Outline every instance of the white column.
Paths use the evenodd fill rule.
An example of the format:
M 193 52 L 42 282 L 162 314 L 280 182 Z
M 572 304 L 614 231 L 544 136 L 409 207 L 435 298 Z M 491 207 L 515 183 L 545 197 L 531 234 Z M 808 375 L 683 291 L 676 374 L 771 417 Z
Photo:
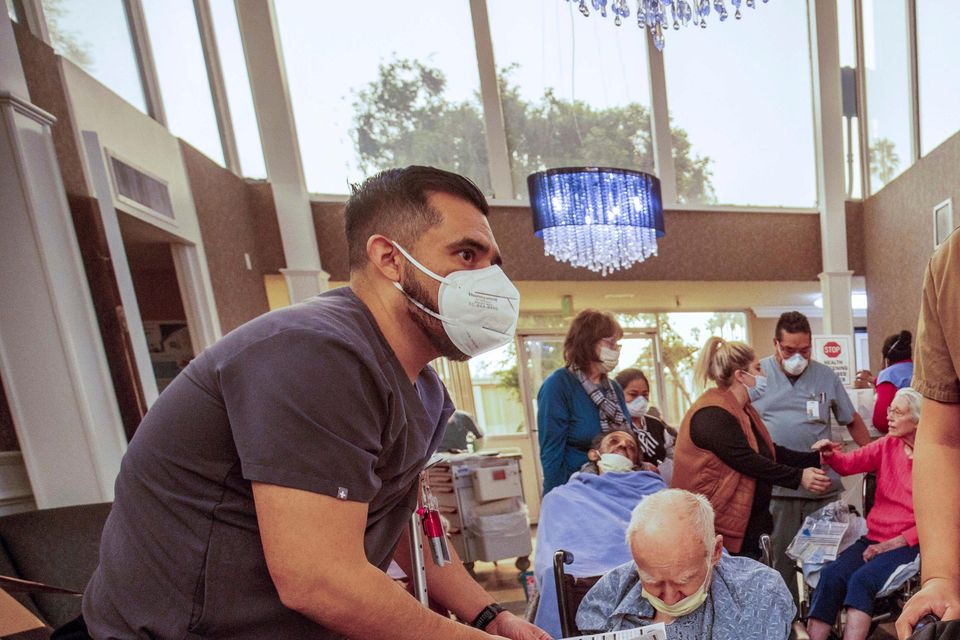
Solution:
M 661 182 L 661 197 L 664 206 L 676 206 L 677 200 L 675 166 L 672 153 L 672 135 L 670 130 L 664 65 L 662 52 L 656 49 L 652 38 L 646 30 L 640 30 L 647 45 L 648 68 L 650 79 L 650 91 L 651 105 L 650 110 L 652 143 L 656 172 Z
M 305 182 L 274 7 L 273 0 L 236 0 L 236 7 L 267 172 L 275 203 L 287 268 L 282 271 L 287 282 L 291 302 L 296 303 L 325 289 L 329 276 L 321 268 L 316 232 Z
M 31 104 L 9 17 L 0 11 L 0 180 L 2 233 L 0 240 L 0 371 L 36 504 L 41 508 L 113 500 L 113 483 L 127 444 L 52 141 L 51 128 L 54 118 Z
M 486 0 L 470 0 L 470 4 L 479 72 L 485 129 L 493 197 L 497 199 L 513 200 L 517 190 L 513 184 L 510 158 L 506 135 L 504 117 L 497 76 Z
M 852 306 L 850 297 L 852 272 L 848 270 L 845 203 L 841 77 L 839 57 L 839 42 L 836 4 L 834 0 L 809 0 L 808 5 L 813 63 L 813 85 L 815 140 L 820 218 L 822 262 L 823 272 L 820 276 L 823 299 L 823 327 L 824 333 L 853 335 Z

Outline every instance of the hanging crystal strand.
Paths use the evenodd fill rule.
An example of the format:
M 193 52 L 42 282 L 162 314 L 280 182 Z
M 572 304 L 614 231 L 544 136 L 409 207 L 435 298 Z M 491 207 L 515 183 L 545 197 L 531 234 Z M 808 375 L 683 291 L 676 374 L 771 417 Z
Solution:
M 680 26 L 677 15 L 677 2 L 675 2 L 670 5 L 671 7 L 671 13 L 673 29 L 675 30 L 679 30 Z
M 755 9 L 755 0 L 746 0 L 746 4 L 748 8 Z
M 580 0 L 579 10 L 581 14 L 585 17 L 589 17 L 590 11 L 586 4 L 586 0 Z
M 736 8 L 735 15 L 735 19 L 740 20 L 742 16 L 741 11 L 741 0 L 730 0 L 732 5 Z
M 647 24 L 646 10 L 644 0 L 637 0 L 637 26 L 641 29 L 645 29 Z
M 726 20 L 728 16 L 726 8 L 723 0 L 714 0 L 714 8 L 721 22 Z

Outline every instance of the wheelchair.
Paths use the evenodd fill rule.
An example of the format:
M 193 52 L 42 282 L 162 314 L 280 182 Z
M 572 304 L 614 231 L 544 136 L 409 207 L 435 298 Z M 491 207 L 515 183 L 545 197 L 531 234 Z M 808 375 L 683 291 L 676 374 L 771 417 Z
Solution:
M 920 588 L 920 575 L 919 571 L 892 593 L 878 598 L 874 602 L 874 610 L 868 637 L 872 634 L 881 623 L 893 621 L 897 619 L 906 603 Z M 814 589 L 805 582 L 800 564 L 796 567 L 800 599 L 799 614 L 800 618 L 804 623 L 808 618 Z M 876 475 L 872 472 L 864 475 L 861 490 L 864 519 L 874 504 L 876 485 Z M 829 640 L 842 640 L 845 622 L 846 612 L 842 609 L 834 624 Z M 850 505 L 851 512 L 857 513 L 856 508 Z

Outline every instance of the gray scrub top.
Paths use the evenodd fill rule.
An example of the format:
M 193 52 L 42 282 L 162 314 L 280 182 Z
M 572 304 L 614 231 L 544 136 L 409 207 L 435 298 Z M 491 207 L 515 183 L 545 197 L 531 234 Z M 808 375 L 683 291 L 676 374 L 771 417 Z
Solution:
M 855 409 L 838 376 L 828 366 L 811 360 L 807 368 L 792 384 L 772 355 L 761 360 L 760 364 L 768 383 L 762 396 L 751 392 L 752 404 L 760 414 L 775 443 L 790 449 L 807 452 L 817 440 L 831 438 L 830 413 L 840 425 L 848 425 L 854 420 Z M 833 481 L 833 487 L 825 494 L 814 494 L 801 487 L 795 489 L 773 486 L 774 497 L 799 497 L 813 499 L 831 497 L 843 490 L 839 477 L 832 469 L 827 469 Z

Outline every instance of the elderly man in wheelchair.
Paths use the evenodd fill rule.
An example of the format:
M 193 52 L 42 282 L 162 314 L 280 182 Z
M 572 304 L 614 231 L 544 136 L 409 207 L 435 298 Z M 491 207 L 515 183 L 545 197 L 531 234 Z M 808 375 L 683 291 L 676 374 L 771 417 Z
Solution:
M 920 418 L 920 395 L 912 389 L 905 388 L 898 391 L 888 411 L 890 429 L 888 434 L 868 445 L 850 453 L 842 453 L 839 444 L 824 440 L 813 445 L 822 452 L 825 462 L 841 475 L 876 473 L 876 491 L 872 508 L 867 515 L 867 533 L 845 549 L 834 561 L 822 569 L 813 597 L 808 616 L 807 630 L 812 640 L 825 640 L 831 637 L 841 611 L 845 609 L 846 617 L 842 632 L 844 640 L 866 640 L 874 624 L 875 602 L 893 575 L 904 567 L 918 565 L 919 548 L 912 498 L 912 464 L 914 439 Z
M 632 629 L 656 623 L 665 623 L 667 640 L 786 640 L 796 608 L 782 579 L 776 571 L 752 559 L 730 556 L 724 552 L 722 536 L 715 533 L 713 508 L 705 497 L 678 489 L 669 489 L 647 497 L 635 508 L 626 537 L 633 560 L 611 570 L 587 593 L 579 607 L 575 622 L 581 633 L 606 633 Z

